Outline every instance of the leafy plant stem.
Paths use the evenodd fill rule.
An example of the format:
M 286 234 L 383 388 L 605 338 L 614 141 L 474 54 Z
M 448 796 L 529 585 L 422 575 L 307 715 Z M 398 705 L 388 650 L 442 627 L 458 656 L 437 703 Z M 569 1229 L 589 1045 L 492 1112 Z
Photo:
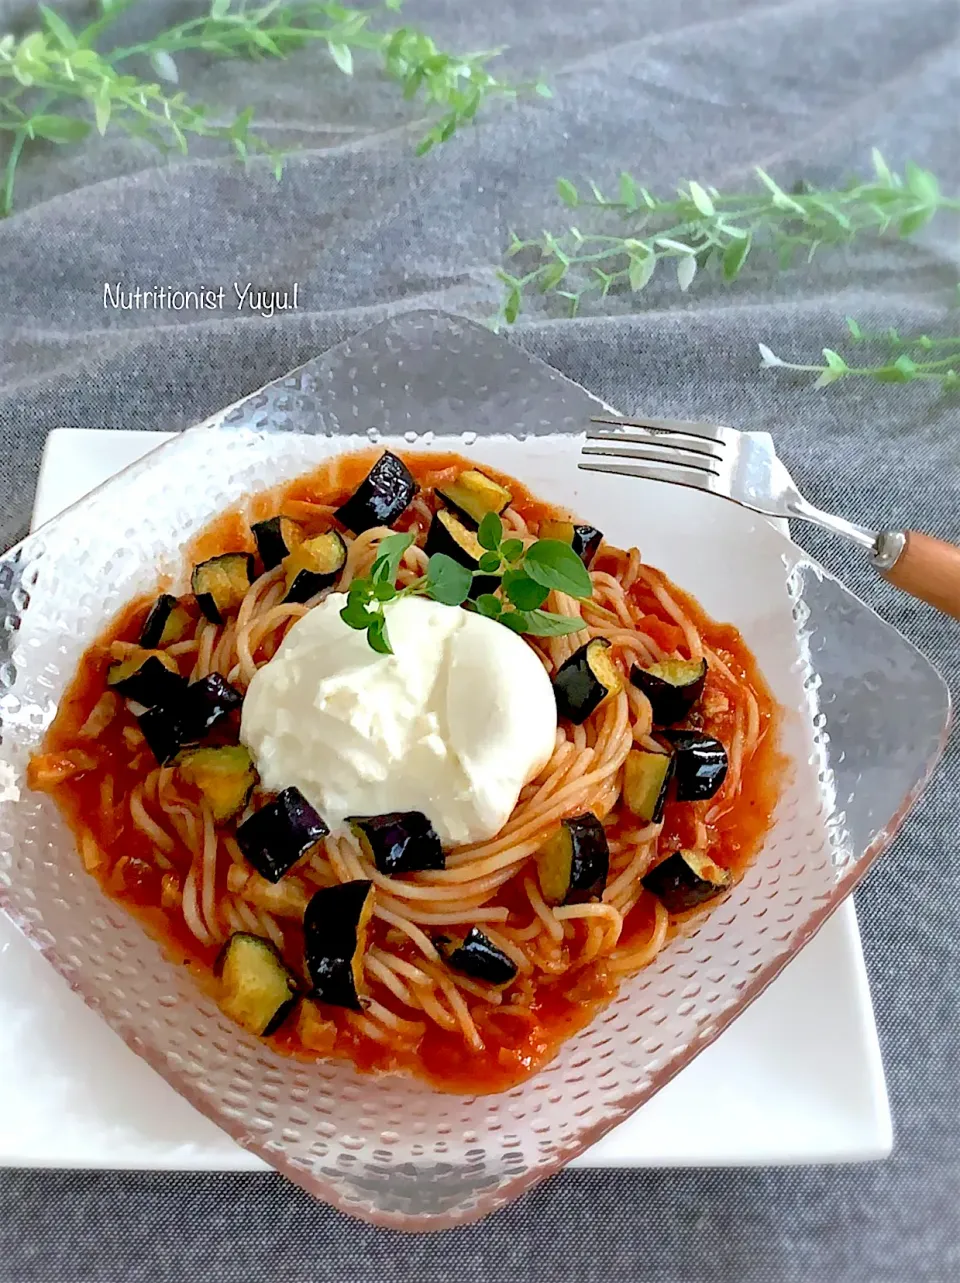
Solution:
M 116 0 L 111 4 L 103 7 L 103 11 L 100 18 L 87 25 L 78 36 L 78 43 L 87 48 L 92 48 L 106 30 L 116 22 L 119 17 L 137 4 L 140 0 Z
M 7 217 L 12 211 L 17 167 L 24 147 L 30 135 L 26 117 L 22 123 L 16 127 L 6 162 L 4 166 L 2 194 L 0 194 L 0 217 Z M 38 102 L 36 110 L 38 114 L 44 112 L 54 99 L 53 94 L 46 94 Z
M 818 190 L 801 185 L 787 192 L 764 170 L 757 168 L 758 192 L 725 193 L 692 181 L 678 188 L 675 196 L 663 200 L 638 184 L 630 173 L 621 173 L 618 194 L 609 197 L 593 183 L 590 195 L 583 195 L 569 179 L 558 180 L 558 194 L 569 207 L 585 211 L 584 228 L 572 226 L 525 240 L 514 234 L 505 258 L 519 260 L 523 270 L 515 272 L 505 265 L 499 274 L 505 288 L 500 318 L 514 322 L 531 290 L 559 294 L 575 315 L 588 295 L 604 298 L 613 289 L 639 294 L 667 261 L 674 261 L 679 289 L 688 290 L 699 272 L 714 266 L 728 284 L 738 277 L 748 260 L 766 249 L 785 270 L 801 252 L 809 260 L 823 247 L 847 244 L 858 237 L 896 232 L 901 238 L 912 236 L 939 212 L 960 213 L 960 199 L 943 195 L 934 174 L 908 162 L 901 175 L 892 171 L 878 151 L 873 151 L 873 175 L 834 190 Z
M 542 636 L 557 636 L 579 631 L 584 625 L 579 617 L 557 614 L 541 609 L 553 589 L 583 600 L 592 594 L 592 582 L 584 564 L 568 544 L 551 540 L 537 540 L 528 546 L 513 537 L 505 539 L 502 523 L 497 515 L 489 512 L 478 525 L 477 540 L 484 551 L 476 568 L 469 568 L 440 552 L 429 557 L 426 574 L 397 589 L 396 580 L 404 554 L 414 541 L 411 534 L 390 534 L 381 541 L 368 576 L 354 579 L 347 590 L 347 602 L 340 612 L 341 619 L 351 628 L 366 632 L 370 647 L 381 654 L 391 654 L 384 605 L 408 597 L 422 596 L 451 607 L 461 606 L 503 624 L 514 632 Z M 498 595 L 487 591 L 473 599 L 474 581 L 481 577 L 499 579 Z
M 938 383 L 945 391 L 960 388 L 960 335 L 932 338 L 925 334 L 902 338 L 894 329 L 881 336 L 865 334 L 854 320 L 848 318 L 847 323 L 852 337 L 857 344 L 882 342 L 899 353 L 895 358 L 871 365 L 863 364 L 851 365 L 841 354 L 830 348 L 823 348 L 823 363 L 791 362 L 782 359 L 764 344 L 759 345 L 762 367 L 787 369 L 816 375 L 815 387 L 824 387 L 843 379 L 864 378 L 883 383 L 902 383 L 915 382 Z M 947 355 L 922 360 L 922 352 L 947 350 Z
M 453 136 L 491 97 L 512 98 L 529 90 L 550 95 L 543 84 L 514 84 L 497 79 L 486 66 L 499 50 L 463 54 L 441 51 L 428 34 L 409 26 L 377 23 L 400 6 L 400 0 L 383 0 L 382 8 L 356 8 L 331 0 L 309 0 L 304 5 L 273 0 L 255 7 L 242 0 L 210 0 L 209 10 L 136 43 L 98 52 L 108 29 L 139 0 L 100 0 L 101 16 L 77 32 L 55 11 L 40 4 L 41 28 L 21 38 L 0 34 L 0 131 L 12 135 L 3 170 L 2 214 L 12 209 L 16 171 L 27 144 L 35 137 L 61 145 L 82 140 L 91 130 L 90 118 L 101 134 L 115 126 L 165 152 L 172 148 L 186 154 L 190 137 L 206 137 L 227 144 L 243 159 L 255 151 L 270 156 L 280 177 L 281 153 L 252 132 L 252 107 L 224 120 L 185 94 L 138 75 L 137 63 L 147 60 L 159 80 L 175 86 L 180 76 L 175 56 L 191 50 L 215 58 L 285 59 L 299 49 L 320 44 L 342 74 L 352 75 L 355 53 L 379 58 L 385 75 L 400 84 L 404 98 L 425 101 L 429 127 L 416 149 L 420 155 Z M 65 114 L 63 108 L 80 108 L 80 114 Z

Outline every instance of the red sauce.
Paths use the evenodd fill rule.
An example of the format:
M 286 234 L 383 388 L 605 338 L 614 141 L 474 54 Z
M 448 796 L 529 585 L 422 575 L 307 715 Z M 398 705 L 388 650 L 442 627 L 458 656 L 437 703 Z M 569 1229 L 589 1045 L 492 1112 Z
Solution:
M 127 797 L 156 765 L 147 748 L 131 751 L 123 732 L 137 723 L 125 707 L 93 742 L 77 735 L 104 691 L 112 641 L 137 641 L 153 597 L 130 602 L 87 651 L 46 738 L 44 752 L 55 753 L 80 749 L 95 754 L 96 768 L 69 778 L 51 790 L 77 837 L 89 830 L 106 857 L 94 871 L 107 893 L 134 913 L 174 960 L 190 965 L 202 986 L 210 988 L 216 950 L 201 945 L 184 925 L 179 907 L 170 912 L 161 907 L 163 873 L 153 859 L 153 843 L 130 822 Z M 388 1047 L 356 1031 L 340 1008 L 325 1007 L 322 1014 L 336 1025 L 335 1054 L 347 1056 L 363 1070 L 406 1070 L 421 1074 L 443 1089 L 473 1093 L 501 1091 L 517 1084 L 551 1058 L 561 1044 L 613 996 L 621 979 L 599 962 L 559 976 L 541 975 L 527 1019 L 492 1009 L 481 1017 L 486 1050 L 471 1052 L 459 1034 L 448 1033 L 427 1021 L 427 1031 L 416 1047 Z M 748 680 L 757 696 L 763 737 L 734 806 L 713 827 L 712 858 L 739 874 L 758 850 L 769 827 L 782 780 L 783 762 L 776 747 L 777 708 L 738 630 L 708 618 L 695 601 L 664 579 L 663 583 L 710 647 L 738 677 Z M 249 522 L 269 517 L 291 503 L 337 505 L 350 496 L 380 451 L 373 450 L 333 461 L 287 485 L 254 496 L 245 509 L 225 512 L 191 541 L 184 554 L 188 565 L 222 552 L 255 549 Z M 684 646 L 683 632 L 666 614 L 649 589 L 639 580 L 629 592 L 643 616 L 643 628 L 667 652 Z M 693 843 L 698 819 L 713 803 L 669 804 L 659 845 L 662 854 Z M 701 704 L 713 710 L 704 720 L 704 728 L 725 742 L 736 721 L 723 677 L 711 669 Z M 456 454 L 404 457 L 424 491 L 444 482 L 469 463 Z M 510 487 L 514 509 L 531 522 L 564 514 L 533 496 L 514 479 L 485 466 L 484 471 Z M 641 945 L 653 929 L 655 900 L 645 892 L 625 920 L 621 943 Z M 271 1040 L 280 1051 L 310 1060 L 319 1057 L 301 1044 L 295 1020 L 289 1020 Z M 288 963 L 302 972 L 302 935 L 287 918 L 282 919 Z M 300 507 L 293 514 L 312 534 L 330 527 L 329 514 Z M 387 926 L 374 918 L 370 940 L 418 959 L 413 947 L 387 940 Z M 191 864 L 192 854 L 178 842 L 169 857 L 181 879 Z M 494 902 L 519 909 L 523 892 L 510 882 Z M 397 524 L 398 529 L 425 528 L 426 520 L 411 510 Z M 108 777 L 113 777 L 114 807 L 104 809 L 102 791 Z M 236 741 L 238 718 L 218 735 L 223 742 Z M 194 659 L 190 655 L 180 666 L 185 677 Z M 625 814 L 623 824 L 636 828 L 637 821 Z M 594 569 L 605 568 L 602 551 Z M 181 600 L 197 613 L 189 596 Z

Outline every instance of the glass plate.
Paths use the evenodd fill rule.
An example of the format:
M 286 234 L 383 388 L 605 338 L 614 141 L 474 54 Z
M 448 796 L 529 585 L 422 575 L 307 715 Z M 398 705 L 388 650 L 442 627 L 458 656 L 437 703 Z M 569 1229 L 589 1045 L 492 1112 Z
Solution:
M 598 404 L 586 392 L 479 326 L 423 312 L 389 321 L 339 347 L 166 444 L 71 508 L 0 559 L 0 903 L 33 944 L 126 1042 L 202 1112 L 311 1193 L 363 1219 L 408 1230 L 446 1228 L 490 1212 L 564 1164 L 648 1099 L 747 1006 L 845 898 L 892 838 L 941 754 L 949 721 L 949 698 L 941 677 L 911 645 L 764 520 L 703 495 L 576 472 L 577 434 Z M 158 569 L 180 574 L 180 544 L 219 511 L 252 490 L 300 473 L 327 454 L 383 436 L 411 447 L 450 446 L 514 472 L 546 496 L 595 516 L 602 501 L 607 532 L 618 541 L 632 536 L 713 613 L 740 625 L 786 711 L 783 746 L 793 766 L 764 850 L 733 893 L 679 936 L 531 1081 L 501 1096 L 443 1095 L 412 1079 L 362 1076 L 346 1063 L 307 1065 L 281 1058 L 231 1024 L 85 871 L 51 800 L 25 791 L 23 774 L 83 650 L 125 600 L 154 586 Z

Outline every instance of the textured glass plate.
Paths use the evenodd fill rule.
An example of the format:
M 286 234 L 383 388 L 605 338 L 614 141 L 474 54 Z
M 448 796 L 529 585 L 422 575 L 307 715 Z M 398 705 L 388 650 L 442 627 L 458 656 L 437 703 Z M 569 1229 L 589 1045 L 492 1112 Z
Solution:
M 366 1219 L 410 1229 L 442 1228 L 487 1213 L 563 1164 L 641 1104 L 741 1012 L 843 899 L 892 837 L 940 753 L 950 712 L 942 679 L 911 646 L 764 521 L 706 497 L 576 472 L 574 440 L 596 403 L 572 384 L 478 327 L 423 313 L 377 327 L 168 444 L 47 525 L 0 561 L 0 895 L 9 914 L 56 967 L 138 1054 L 227 1132 L 316 1195 Z M 224 506 L 378 430 L 416 446 L 449 445 L 515 472 L 547 496 L 597 515 L 617 543 L 633 540 L 717 615 L 740 625 L 787 712 L 784 739 L 793 770 L 764 851 L 732 895 L 676 940 L 534 1080 L 497 1097 L 447 1097 L 409 1079 L 363 1077 L 344 1064 L 306 1066 L 282 1059 L 232 1025 L 85 874 L 53 805 L 23 790 L 23 771 L 84 648 L 122 601 L 153 585 L 158 567 L 179 570 L 178 544 Z

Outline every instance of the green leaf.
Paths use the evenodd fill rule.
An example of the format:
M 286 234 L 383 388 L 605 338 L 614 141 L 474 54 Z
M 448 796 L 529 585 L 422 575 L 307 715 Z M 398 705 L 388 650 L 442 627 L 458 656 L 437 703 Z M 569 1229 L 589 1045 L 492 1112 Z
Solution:
M 879 150 L 875 146 L 871 152 L 872 161 L 877 178 L 883 183 L 889 186 L 893 186 L 893 180 L 891 172 Z
M 681 291 L 685 292 L 692 283 L 697 271 L 697 262 L 695 257 L 686 257 L 678 260 L 676 272 L 678 284 Z
M 525 612 L 512 610 L 502 612 L 499 617 L 499 622 L 511 630 L 521 635 L 526 632 L 527 617 Z
M 849 367 L 843 358 L 837 353 L 830 349 L 823 349 L 823 355 L 826 362 L 826 367 L 815 382 L 814 388 L 823 388 L 837 381 L 849 373 Z
M 493 619 L 498 617 L 501 613 L 503 609 L 502 603 L 498 597 L 492 594 L 482 594 L 476 600 L 476 607 L 479 614 L 485 617 Z
M 761 368 L 773 368 L 785 365 L 784 361 L 780 358 L 764 343 L 758 343 L 758 347 L 761 358 Z
M 414 543 L 414 536 L 409 533 L 387 535 L 378 545 L 377 554 L 371 572 L 371 577 L 391 584 L 395 582 L 404 553 Z
M 504 319 L 509 324 L 513 324 L 516 320 L 521 308 L 521 294 L 518 287 L 512 287 L 508 293 L 504 305 Z
M 509 562 L 515 562 L 523 555 L 524 549 L 523 541 L 519 539 L 514 538 L 504 541 L 500 547 L 500 553 L 503 559 Z
M 478 569 L 486 574 L 498 573 L 502 565 L 500 553 L 491 551 L 483 553 L 478 562 Z
M 249 34 L 256 45 L 275 57 L 283 57 L 282 53 L 280 49 L 270 36 L 264 31 L 256 27 L 248 27 Z
M 856 341 L 862 340 L 863 334 L 861 327 L 854 317 L 846 316 L 845 320 L 848 330 L 852 338 Z
M 667 237 L 659 236 L 655 238 L 655 244 L 660 247 L 671 251 L 676 254 L 690 255 L 695 256 L 697 252 L 696 248 L 688 244 Z
M 348 603 L 340 610 L 340 616 L 344 623 L 353 629 L 366 630 L 376 617 L 375 612 L 369 610 L 365 603 L 355 598 L 348 598 Z
M 230 7 L 230 0 L 213 0 L 210 10 L 210 16 L 215 19 L 219 20 L 224 18 L 228 14 Z
M 111 101 L 109 93 L 98 95 L 94 103 L 95 122 L 97 130 L 102 137 L 105 133 L 109 123 L 111 112 Z
M 332 42 L 328 42 L 328 50 L 336 65 L 344 74 L 349 76 L 353 74 L 353 59 L 351 50 L 348 45 Z
M 487 512 L 481 520 L 477 533 L 477 538 L 482 548 L 491 551 L 498 549 L 502 538 L 503 529 L 500 517 L 494 512 Z
M 549 595 L 550 590 L 532 579 L 523 570 L 512 570 L 505 573 L 502 581 L 503 591 L 508 600 L 521 611 L 532 611 L 543 605 Z
M 635 292 L 641 292 L 651 279 L 656 269 L 657 259 L 655 254 L 649 253 L 645 256 L 631 256 L 628 269 L 628 279 L 631 290 Z
M 45 27 L 64 49 L 73 51 L 77 46 L 77 39 L 70 27 L 59 14 L 43 4 L 38 4 L 38 10 L 42 17 Z
M 912 235 L 929 222 L 935 211 L 932 207 L 916 210 L 904 216 L 898 223 L 898 230 L 901 237 L 906 238 Z
M 631 211 L 637 208 L 638 196 L 636 184 L 633 178 L 628 172 L 624 171 L 619 175 L 619 200 Z
M 715 213 L 715 206 L 709 195 L 699 183 L 692 181 L 689 184 L 689 195 L 698 211 L 705 217 L 712 217 Z
M 558 261 L 550 262 L 538 275 L 537 282 L 540 290 L 545 293 L 556 287 L 566 274 L 568 264 Z
M 64 115 L 49 114 L 32 117 L 28 123 L 34 136 L 59 144 L 81 141 L 89 134 L 91 127 L 89 123 L 78 118 Z
M 755 167 L 755 171 L 758 177 L 771 194 L 773 198 L 773 203 L 776 208 L 786 211 L 790 211 L 803 214 L 804 210 L 803 206 L 784 192 L 771 176 L 759 167 Z
M 383 603 L 394 599 L 397 595 L 397 591 L 394 585 L 388 582 L 377 582 L 374 587 L 374 595 L 377 601 Z
M 458 606 L 466 600 L 472 585 L 472 575 L 470 571 L 445 554 L 439 553 L 430 557 L 427 572 L 427 590 L 434 601 L 451 606 Z
M 751 248 L 751 240 L 749 236 L 745 239 L 732 240 L 723 253 L 722 264 L 723 278 L 729 282 L 735 280 L 742 268 Z
M 379 654 L 393 654 L 386 630 L 386 621 L 381 614 L 374 621 L 367 630 L 368 641 L 371 648 Z
M 570 546 L 558 540 L 538 540 L 527 551 L 524 561 L 524 569 L 529 577 L 546 588 L 560 591 L 577 598 L 590 598 L 593 590 L 591 578 L 584 564 Z
M 162 50 L 158 50 L 151 53 L 149 61 L 152 68 L 161 79 L 174 84 L 179 83 L 179 75 L 176 62 L 169 52 Z
M 917 198 L 935 206 L 940 201 L 940 191 L 938 181 L 932 172 L 919 167 L 912 162 L 908 161 L 905 167 L 905 175 L 907 188 Z
M 583 619 L 539 610 L 531 611 L 512 611 L 501 614 L 499 621 L 516 633 L 545 637 L 566 635 L 580 631 L 584 626 Z
M 579 204 L 579 196 L 578 191 L 574 184 L 567 179 L 563 178 L 558 178 L 556 185 L 557 192 L 563 202 L 572 208 Z

